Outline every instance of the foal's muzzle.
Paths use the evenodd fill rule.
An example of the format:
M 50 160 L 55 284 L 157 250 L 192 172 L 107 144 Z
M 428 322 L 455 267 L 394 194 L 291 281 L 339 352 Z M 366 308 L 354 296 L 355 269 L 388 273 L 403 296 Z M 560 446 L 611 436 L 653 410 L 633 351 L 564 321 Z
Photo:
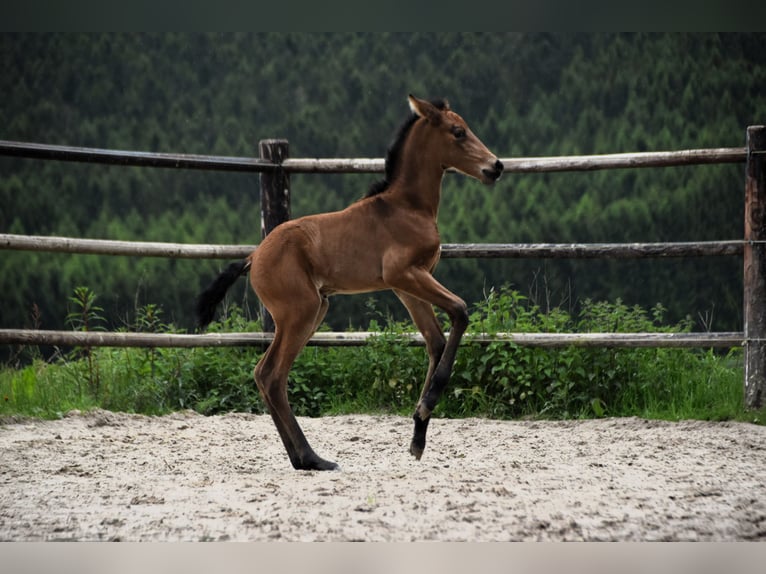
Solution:
M 504 168 L 503 163 L 497 159 L 492 169 L 483 169 L 482 173 L 488 182 L 492 183 L 499 179 L 502 173 Z

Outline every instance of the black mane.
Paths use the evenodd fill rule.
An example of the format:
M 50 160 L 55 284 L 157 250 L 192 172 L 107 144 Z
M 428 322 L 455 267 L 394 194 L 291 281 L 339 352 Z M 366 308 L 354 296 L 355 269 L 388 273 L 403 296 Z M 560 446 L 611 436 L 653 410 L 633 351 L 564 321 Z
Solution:
M 385 173 L 384 178 L 372 184 L 369 189 L 365 197 L 370 197 L 380 194 L 388 189 L 400 162 L 401 153 L 408 134 L 410 130 L 419 116 L 415 113 L 411 113 L 404 123 L 399 128 L 394 139 L 388 148 L 385 160 Z M 449 108 L 446 100 L 439 99 L 437 100 L 432 100 L 431 104 L 441 110 Z

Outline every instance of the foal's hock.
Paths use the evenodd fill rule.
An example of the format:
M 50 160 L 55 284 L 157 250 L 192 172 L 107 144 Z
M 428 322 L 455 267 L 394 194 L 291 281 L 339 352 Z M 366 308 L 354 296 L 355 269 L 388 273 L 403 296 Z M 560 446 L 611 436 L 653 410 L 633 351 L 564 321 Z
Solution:
M 248 271 L 254 291 L 272 316 L 276 327 L 273 341 L 254 369 L 255 381 L 273 419 L 293 466 L 297 469 L 332 470 L 339 466 L 318 456 L 310 446 L 288 404 L 287 382 L 293 362 L 321 323 L 328 308 L 328 297 L 335 294 L 358 293 L 391 289 L 404 304 L 424 338 L 430 364 L 414 416 L 414 432 L 409 451 L 419 460 L 425 448 L 427 426 L 432 412 L 449 379 L 458 346 L 468 322 L 466 303 L 431 276 L 441 254 L 437 220 L 443 173 L 451 168 L 491 185 L 501 176 L 503 165 L 472 132 L 462 118 L 450 109 L 446 101 L 425 101 L 409 95 L 411 115 L 402 126 L 386 155 L 385 178 L 371 187 L 366 197 L 338 212 L 310 215 L 278 225 L 246 259 L 232 264 L 199 296 L 197 311 L 201 327 L 209 323 L 229 286 Z M 446 341 L 432 306 L 442 309 L 452 322 Z

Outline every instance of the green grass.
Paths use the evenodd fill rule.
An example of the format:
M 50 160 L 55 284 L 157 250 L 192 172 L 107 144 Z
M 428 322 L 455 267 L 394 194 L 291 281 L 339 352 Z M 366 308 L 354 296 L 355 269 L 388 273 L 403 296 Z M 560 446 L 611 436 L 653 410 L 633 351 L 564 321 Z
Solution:
M 633 416 L 674 420 L 687 419 L 766 421 L 766 411 L 746 411 L 743 402 L 743 361 L 741 348 L 724 353 L 710 349 L 641 348 L 637 349 L 581 348 L 541 349 L 500 342 L 484 346 L 468 342 L 471 332 L 678 332 L 692 329 L 688 321 L 673 325 L 664 325 L 662 305 L 647 310 L 622 304 L 585 301 L 575 316 L 558 309 L 545 313 L 517 292 L 501 288 L 473 307 L 466 341 L 459 350 L 452 379 L 434 415 L 452 417 L 476 416 L 506 419 L 525 418 L 581 418 L 611 416 Z M 72 409 L 87 410 L 94 408 L 159 415 L 188 407 L 204 414 L 234 411 L 264 413 L 263 403 L 252 381 L 252 369 L 260 354 L 253 348 L 145 349 L 102 348 L 76 349 L 45 362 L 36 347 L 27 347 L 13 365 L 0 368 L 0 415 L 55 418 Z M 410 324 L 381 319 L 382 325 L 373 319 L 369 328 L 383 333 L 362 348 L 309 347 L 300 355 L 290 375 L 290 398 L 296 414 L 311 416 L 351 413 L 411 413 L 420 393 L 428 360 L 424 348 L 407 346 L 400 335 L 413 330 Z M 74 310 L 69 316 L 73 329 L 102 324 L 94 294 L 79 290 L 71 300 Z M 138 311 L 131 330 L 175 332 L 173 326 L 164 323 L 159 308 L 150 305 Z M 224 319 L 210 328 L 222 331 L 259 331 L 260 324 L 245 319 L 237 307 L 229 307 Z

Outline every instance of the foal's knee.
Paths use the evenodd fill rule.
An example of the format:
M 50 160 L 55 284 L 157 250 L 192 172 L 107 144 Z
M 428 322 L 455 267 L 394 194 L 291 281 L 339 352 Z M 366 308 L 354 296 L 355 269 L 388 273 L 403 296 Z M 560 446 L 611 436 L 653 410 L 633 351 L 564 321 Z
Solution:
M 458 297 L 451 307 L 449 314 L 452 322 L 453 329 L 462 333 L 467 329 L 469 321 L 469 317 L 466 302 L 459 298 Z

